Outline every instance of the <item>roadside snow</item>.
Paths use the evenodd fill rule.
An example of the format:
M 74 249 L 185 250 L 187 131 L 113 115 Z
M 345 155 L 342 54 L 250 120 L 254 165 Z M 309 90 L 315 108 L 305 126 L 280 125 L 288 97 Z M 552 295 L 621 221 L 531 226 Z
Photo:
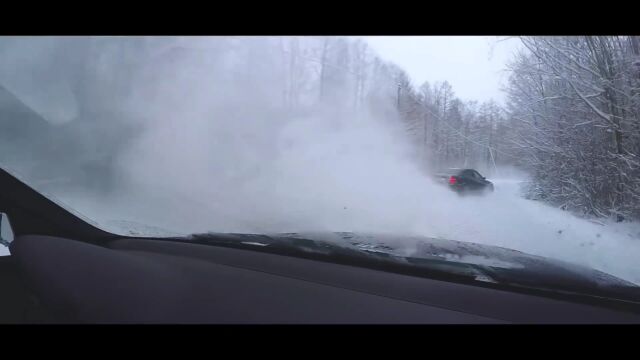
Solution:
M 444 207 L 441 215 L 449 220 L 446 228 L 434 233 L 428 229 L 422 228 L 424 234 L 451 239 L 501 246 L 537 255 L 554 258 L 584 265 L 619 277 L 640 285 L 640 267 L 637 262 L 640 257 L 640 223 L 618 223 L 606 221 L 601 224 L 577 217 L 566 212 L 536 201 L 524 199 L 518 193 L 518 180 L 494 179 L 496 193 L 486 197 L 464 199 L 468 204 L 452 211 L 451 207 Z

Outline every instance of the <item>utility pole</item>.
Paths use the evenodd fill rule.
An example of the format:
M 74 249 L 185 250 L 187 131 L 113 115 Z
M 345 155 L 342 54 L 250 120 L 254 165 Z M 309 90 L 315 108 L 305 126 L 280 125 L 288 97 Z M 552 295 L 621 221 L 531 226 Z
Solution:
M 399 111 L 400 109 L 400 99 L 401 89 L 401 85 L 399 84 L 397 84 L 398 88 L 397 93 L 397 107 Z
M 329 39 L 330 38 L 326 37 L 324 39 L 321 58 L 320 63 L 321 63 L 320 78 L 320 90 L 319 99 L 321 103 L 324 99 L 324 95 L 325 77 L 325 66 L 327 59 L 327 52 Z
M 427 114 L 423 114 L 423 136 L 422 153 L 422 157 L 423 157 L 422 161 L 424 166 L 426 166 L 428 161 L 427 155 L 428 147 L 428 135 L 427 118 Z

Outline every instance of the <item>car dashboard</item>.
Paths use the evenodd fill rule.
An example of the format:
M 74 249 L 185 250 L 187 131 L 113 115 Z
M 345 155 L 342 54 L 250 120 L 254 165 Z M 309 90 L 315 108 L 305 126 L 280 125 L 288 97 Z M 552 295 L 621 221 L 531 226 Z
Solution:
M 194 323 L 221 324 L 496 324 L 519 323 L 639 323 L 640 315 L 593 306 L 481 287 L 333 263 L 248 250 L 156 239 L 122 238 L 112 240 L 100 245 L 51 236 L 20 236 L 11 245 L 11 260 L 0 263 L 3 275 L 11 272 L 19 277 L 31 302 L 25 300 L 19 311 L 12 313 L 11 321 L 21 323 Z

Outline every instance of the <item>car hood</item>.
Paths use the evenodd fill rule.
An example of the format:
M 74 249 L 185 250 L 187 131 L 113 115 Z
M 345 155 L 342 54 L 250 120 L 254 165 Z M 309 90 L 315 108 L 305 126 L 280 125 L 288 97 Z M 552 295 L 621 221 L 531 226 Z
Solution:
M 339 232 L 335 233 L 303 233 L 289 234 L 285 236 L 302 238 L 322 242 L 326 242 L 374 253 L 384 253 L 407 258 L 414 258 L 444 261 L 471 265 L 504 275 L 511 274 L 516 274 L 537 279 L 551 277 L 558 281 L 565 280 L 593 285 L 613 285 L 637 287 L 637 285 L 597 270 L 584 266 L 550 258 L 528 254 L 523 252 L 502 247 L 430 237 L 381 234 L 371 234 Z
M 368 263 L 403 267 L 415 275 L 448 274 L 480 282 L 512 286 L 523 288 L 550 291 L 558 293 L 577 294 L 634 302 L 640 304 L 640 287 L 630 282 L 588 267 L 559 260 L 529 254 L 515 250 L 494 246 L 429 237 L 400 235 L 341 232 L 300 232 L 259 235 L 245 234 L 205 234 L 191 236 L 199 242 L 221 245 L 251 247 L 260 251 L 276 250 L 293 255 L 318 255 L 328 258 L 357 259 Z

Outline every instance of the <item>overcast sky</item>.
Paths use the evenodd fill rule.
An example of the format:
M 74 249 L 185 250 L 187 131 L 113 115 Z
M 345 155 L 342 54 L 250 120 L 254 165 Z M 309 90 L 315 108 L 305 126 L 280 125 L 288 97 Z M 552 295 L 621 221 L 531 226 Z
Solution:
M 472 100 L 485 101 L 492 98 L 503 104 L 506 97 L 500 89 L 502 84 L 506 84 L 507 75 L 504 69 L 512 54 L 520 45 L 518 39 L 507 39 L 490 36 L 367 36 L 364 37 L 371 46 L 383 59 L 394 62 L 407 72 L 415 86 L 419 86 L 425 81 L 433 82 L 447 80 L 451 84 L 456 95 L 464 100 Z

